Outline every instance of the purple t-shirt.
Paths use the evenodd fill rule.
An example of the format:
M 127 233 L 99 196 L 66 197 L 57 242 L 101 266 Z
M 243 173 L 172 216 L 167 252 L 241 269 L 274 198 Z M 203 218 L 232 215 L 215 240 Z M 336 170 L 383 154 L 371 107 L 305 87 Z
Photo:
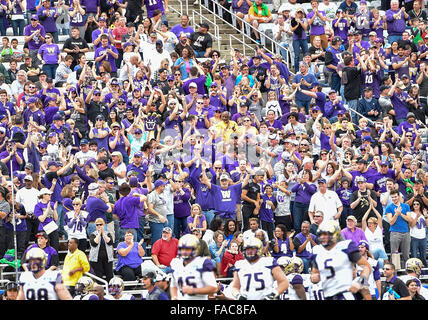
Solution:
M 132 248 L 129 253 L 125 256 L 121 256 L 120 254 L 117 255 L 118 257 L 117 265 L 115 270 L 118 271 L 124 266 L 128 266 L 132 268 L 136 268 L 140 266 L 142 264 L 142 260 L 138 252 L 138 243 L 134 242 Z M 124 249 L 128 248 L 128 245 L 124 242 L 120 242 L 117 247 L 117 251 L 119 251 L 119 249 Z
M 226 190 L 217 185 L 211 184 L 211 193 L 213 197 L 214 202 L 215 210 L 219 215 L 220 217 L 225 218 L 230 218 L 234 219 L 236 215 L 236 199 L 241 192 L 242 183 L 228 186 Z
M 144 1 L 147 9 L 147 16 L 150 18 L 154 17 L 153 16 L 153 12 L 156 10 L 160 10 L 163 14 L 164 12 L 164 8 L 162 0 L 146 0 Z
M 37 53 L 41 55 L 43 60 L 48 64 L 58 64 L 58 55 L 61 53 L 57 44 L 49 44 L 51 45 L 44 43 L 39 49 Z
M 322 35 L 325 34 L 325 30 L 324 26 L 325 24 L 317 15 L 313 21 L 310 28 L 310 36 L 318 35 Z M 311 19 L 315 14 L 315 13 L 316 12 L 312 11 L 310 12 L 309 12 L 306 18 L 307 18 L 307 20 Z M 319 14 L 320 12 L 322 16 L 326 16 L 326 14 L 324 11 L 320 11 L 319 9 Z
M 85 24 L 85 22 L 84 15 L 83 15 L 77 10 L 76 14 L 72 18 L 70 15 L 70 27 L 77 27 L 84 26 Z M 69 12 L 71 12 L 75 9 L 72 7 L 71 7 L 69 8 Z
M 81 0 L 81 5 L 86 8 L 86 13 L 97 13 L 97 9 L 100 5 L 100 0 Z
M 114 206 L 113 213 L 119 217 L 120 228 L 125 229 L 129 228 L 138 229 L 139 227 L 138 217 L 138 213 L 140 202 L 140 197 L 127 196 L 121 198 L 116 202 Z
M 194 29 L 192 27 L 188 26 L 185 28 L 182 27 L 181 24 L 176 24 L 178 25 L 173 26 L 170 31 L 173 33 L 179 38 L 180 34 L 183 33 L 189 38 L 192 33 L 194 33 Z
M 38 30 L 40 30 L 40 34 L 36 35 L 29 41 L 28 42 L 28 49 L 31 50 L 35 50 L 39 49 L 42 44 L 42 42 L 40 38 L 40 36 L 44 37 L 46 34 L 45 28 L 40 24 L 39 24 L 35 27 L 34 28 L 31 24 L 26 26 L 24 30 L 24 34 L 25 36 L 29 36 L 31 35 Z
M 46 32 L 56 32 L 58 31 L 56 25 L 56 17 L 54 17 L 57 13 L 57 9 L 53 7 L 47 8 L 46 8 L 42 6 L 38 9 L 37 14 L 41 23 L 44 27 Z M 49 16 L 46 15 L 49 13 Z M 45 17 L 44 19 L 42 18 Z
M 101 46 L 96 49 L 95 52 L 94 59 L 96 59 L 98 57 L 103 55 L 109 47 L 114 53 L 118 54 L 118 52 L 116 48 L 113 46 L 109 45 L 105 48 Z M 116 60 L 110 53 L 109 55 L 108 53 L 107 58 L 108 59 L 104 58 L 98 62 L 99 66 L 104 60 L 107 60 L 109 63 L 111 67 L 112 72 L 116 72 L 117 70 L 116 64 L 115 61 Z
M 37 219 L 41 214 L 42 216 L 48 205 L 48 203 L 45 204 L 41 202 L 38 202 L 35 207 L 34 210 L 34 214 Z M 44 221 L 39 223 L 38 231 L 43 231 L 43 227 L 55 220 L 51 217 L 47 217 Z M 49 202 L 51 209 L 54 210 L 54 204 L 51 202 Z
M 102 218 L 106 223 L 106 212 L 109 208 L 106 203 L 97 197 L 89 196 L 87 199 L 86 206 L 86 210 L 89 214 L 88 213 L 87 221 L 90 222 L 94 221 L 98 218 Z

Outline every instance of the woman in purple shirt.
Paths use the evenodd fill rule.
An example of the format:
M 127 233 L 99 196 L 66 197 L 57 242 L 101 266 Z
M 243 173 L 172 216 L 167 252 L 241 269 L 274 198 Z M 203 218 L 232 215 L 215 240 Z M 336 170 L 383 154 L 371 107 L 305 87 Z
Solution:
M 42 69 L 47 73 L 47 77 L 50 78 L 55 79 L 55 74 L 58 67 L 59 62 L 61 59 L 59 46 L 53 42 L 53 37 L 51 33 L 47 33 L 45 37 L 46 43 L 42 44 L 38 51 L 37 57 L 41 61 L 43 65 Z
M 291 191 L 296 193 L 295 201 L 292 213 L 293 227 L 298 234 L 301 230 L 301 225 L 304 220 L 309 220 L 308 211 L 309 205 L 312 195 L 316 192 L 317 188 L 315 184 L 311 183 L 313 179 L 311 170 L 305 169 L 302 174 L 302 178 L 298 180 L 298 184 L 294 185 Z
M 174 192 L 174 199 L 173 197 L 174 205 L 174 235 L 178 240 L 181 236 L 181 232 L 184 235 L 187 228 L 187 217 L 190 216 L 190 205 L 189 201 L 191 194 L 189 189 L 183 188 L 184 180 L 180 179 L 176 181 L 178 188 L 176 192 Z
M 141 271 L 142 257 L 146 254 L 142 246 L 143 239 L 138 243 L 134 241 L 134 233 L 130 230 L 125 231 L 125 241 L 119 243 L 117 247 L 118 258 L 116 268 L 115 270 L 121 275 L 124 281 L 136 281 L 137 276 L 141 277 Z
M 278 224 L 275 229 L 274 236 L 274 240 L 275 240 L 271 254 L 275 259 L 277 259 L 282 256 L 286 256 L 291 257 L 293 256 L 294 246 L 293 242 L 290 240 L 294 233 L 291 233 L 287 238 L 286 232 L 287 230 L 284 224 Z

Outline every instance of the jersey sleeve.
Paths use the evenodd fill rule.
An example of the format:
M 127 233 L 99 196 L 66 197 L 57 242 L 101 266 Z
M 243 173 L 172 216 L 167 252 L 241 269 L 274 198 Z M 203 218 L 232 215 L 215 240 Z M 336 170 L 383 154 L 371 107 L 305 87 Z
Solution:
M 212 261 L 210 259 L 206 258 L 203 263 L 202 266 L 198 271 L 202 273 L 207 272 L 212 272 L 214 269 Z
M 291 285 L 295 285 L 302 284 L 303 286 L 303 279 L 301 275 L 295 275 L 291 281 L 290 282 Z

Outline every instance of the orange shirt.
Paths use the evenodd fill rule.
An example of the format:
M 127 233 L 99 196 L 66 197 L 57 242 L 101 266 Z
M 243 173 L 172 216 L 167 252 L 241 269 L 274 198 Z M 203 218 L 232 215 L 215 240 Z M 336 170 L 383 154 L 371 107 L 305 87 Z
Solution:
M 263 10 L 262 10 L 261 6 L 258 6 L 258 14 L 255 13 L 254 7 L 252 4 L 249 9 L 248 13 L 249 17 L 250 15 L 258 17 L 270 17 L 271 15 L 271 13 L 269 9 L 268 10 L 268 14 L 267 16 L 263 16 L 262 14 Z M 256 20 L 260 23 L 263 23 L 264 21 L 260 19 Z

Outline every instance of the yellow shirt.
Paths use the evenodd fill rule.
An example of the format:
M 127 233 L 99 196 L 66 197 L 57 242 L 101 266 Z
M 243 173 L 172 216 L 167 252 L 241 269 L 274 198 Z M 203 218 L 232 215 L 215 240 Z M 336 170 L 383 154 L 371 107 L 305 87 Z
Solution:
M 268 14 L 267 16 L 263 16 L 262 11 L 263 11 L 260 5 L 256 8 L 258 9 L 258 14 L 255 13 L 254 7 L 255 6 L 251 5 L 248 12 L 248 16 L 250 16 L 250 15 L 262 18 L 263 17 L 270 17 L 271 15 L 271 13 L 269 9 L 268 10 Z M 260 19 L 256 20 L 260 23 L 263 23 L 264 21 Z
M 74 253 L 68 252 L 65 258 L 62 272 L 62 276 L 64 285 L 69 286 L 74 286 L 77 282 L 82 276 L 84 272 L 89 272 L 90 268 L 89 262 L 86 255 L 82 250 L 76 249 Z M 69 274 L 70 271 L 79 267 L 83 267 L 83 272 L 79 271 L 75 273 L 71 276 Z
M 235 121 L 229 120 L 228 124 L 227 124 L 223 121 L 218 122 L 215 126 L 216 132 L 217 132 L 217 136 L 221 137 L 223 141 L 225 141 L 227 144 L 230 140 L 230 135 L 233 133 L 239 133 L 239 127 Z

